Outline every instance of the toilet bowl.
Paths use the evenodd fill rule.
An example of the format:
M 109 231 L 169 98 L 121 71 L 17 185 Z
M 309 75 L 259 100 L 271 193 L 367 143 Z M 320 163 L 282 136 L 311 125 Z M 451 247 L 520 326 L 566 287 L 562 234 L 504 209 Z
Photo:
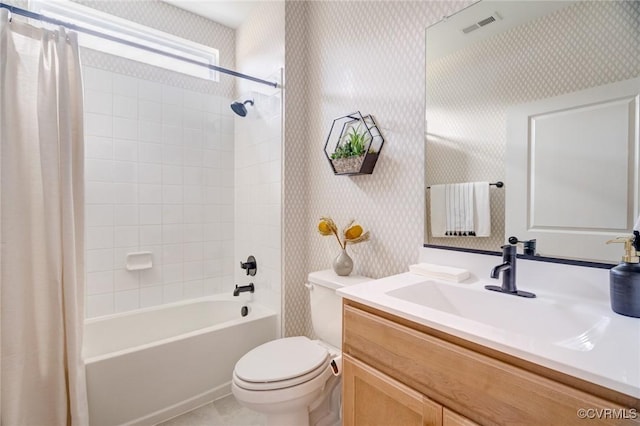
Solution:
M 312 340 L 304 336 L 290 337 L 275 340 L 256 347 L 243 356 L 236 364 L 233 374 L 232 391 L 239 403 L 251 409 L 265 414 L 268 426 L 305 426 L 310 424 L 317 426 L 329 426 L 341 424 L 340 417 L 341 331 L 341 298 L 334 293 L 337 288 L 370 280 L 362 276 L 339 277 L 331 270 L 310 273 L 307 286 L 310 291 L 310 302 L 314 332 L 321 340 Z
M 272 341 L 255 348 L 239 361 L 234 371 L 232 385 L 232 391 L 237 400 L 246 407 L 267 414 L 267 424 L 280 425 L 309 425 L 310 405 L 332 391 L 329 380 L 339 373 L 339 368 L 331 366 L 332 361 L 338 365 L 341 357 L 335 352 L 331 353 L 322 345 L 305 337 L 292 337 Z M 336 379 L 332 384 L 338 384 Z M 340 418 L 336 415 L 335 420 Z

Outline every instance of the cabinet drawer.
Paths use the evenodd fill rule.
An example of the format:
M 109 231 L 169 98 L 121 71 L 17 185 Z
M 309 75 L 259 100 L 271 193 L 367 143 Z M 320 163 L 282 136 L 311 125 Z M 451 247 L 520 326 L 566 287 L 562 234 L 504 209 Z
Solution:
M 591 425 L 604 424 L 640 424 L 638 419 L 580 419 L 577 414 L 579 409 L 618 410 L 624 408 L 611 402 L 468 349 L 345 304 L 344 311 L 343 352 L 368 364 L 445 406 L 476 422 L 483 424 L 556 424 L 569 425 L 587 422 Z

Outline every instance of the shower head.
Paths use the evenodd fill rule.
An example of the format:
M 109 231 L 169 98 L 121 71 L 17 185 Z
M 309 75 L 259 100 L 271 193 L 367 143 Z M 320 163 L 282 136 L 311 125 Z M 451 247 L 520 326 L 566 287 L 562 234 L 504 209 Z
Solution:
M 247 114 L 247 109 L 244 105 L 248 103 L 252 106 L 254 105 L 254 101 L 252 100 L 247 100 L 242 103 L 240 102 L 235 102 L 230 105 L 230 106 L 233 111 L 233 112 L 242 117 L 245 117 Z

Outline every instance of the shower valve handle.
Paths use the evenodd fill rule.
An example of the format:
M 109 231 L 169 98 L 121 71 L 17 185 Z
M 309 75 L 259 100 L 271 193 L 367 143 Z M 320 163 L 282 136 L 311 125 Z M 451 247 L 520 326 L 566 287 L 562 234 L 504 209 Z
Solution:
M 256 265 L 255 262 L 242 262 L 241 260 L 240 264 L 241 268 L 247 270 L 247 275 L 249 275 L 251 270 L 256 269 Z
M 256 260 L 254 256 L 249 256 L 246 262 L 244 262 L 240 261 L 240 266 L 241 268 L 246 270 L 246 274 L 248 275 L 255 276 L 257 272 L 257 264 Z

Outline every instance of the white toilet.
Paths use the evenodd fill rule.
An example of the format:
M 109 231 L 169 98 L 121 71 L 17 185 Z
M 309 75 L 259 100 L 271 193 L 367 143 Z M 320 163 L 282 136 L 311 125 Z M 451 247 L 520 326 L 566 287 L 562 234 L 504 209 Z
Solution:
M 341 298 L 334 293 L 337 288 L 372 280 L 361 276 L 339 277 L 331 270 L 309 273 L 307 286 L 310 292 L 310 304 L 313 329 L 319 340 L 311 340 L 303 336 L 278 339 L 259 346 L 245 354 L 236 364 L 233 375 L 232 392 L 239 403 L 251 409 L 266 414 L 268 426 L 303 426 L 310 425 L 327 426 L 340 424 L 341 378 L 341 350 L 342 327 Z

